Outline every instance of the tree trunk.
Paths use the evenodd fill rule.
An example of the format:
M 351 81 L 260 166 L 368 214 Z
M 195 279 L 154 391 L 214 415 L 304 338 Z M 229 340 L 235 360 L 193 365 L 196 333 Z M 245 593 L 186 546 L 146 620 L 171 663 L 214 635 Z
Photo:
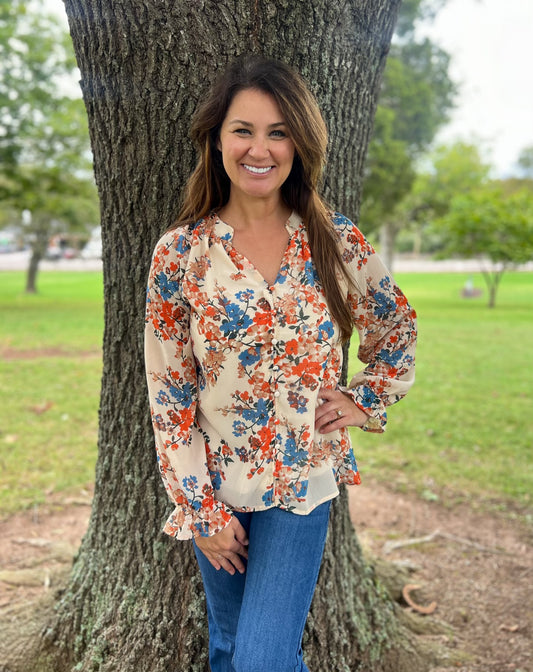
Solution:
M 396 240 L 398 234 L 398 230 L 395 224 L 391 222 L 387 222 L 382 225 L 379 232 L 380 236 L 380 256 L 388 269 L 392 273 L 393 269 L 394 255 Z
M 50 230 L 50 222 L 46 218 L 41 220 L 35 217 L 33 229 L 34 238 L 31 245 L 31 256 L 26 275 L 26 282 L 25 293 L 29 294 L 33 294 L 37 293 L 37 278 L 39 265 L 46 253 L 49 240 Z
M 36 249 L 32 247 L 31 255 L 30 260 L 27 271 L 26 278 L 26 282 L 25 293 L 29 294 L 33 294 L 37 293 L 37 286 L 36 284 L 39 264 L 42 259 L 43 255 L 36 250 Z
M 489 297 L 487 307 L 490 308 L 494 308 L 496 304 L 496 297 L 500 282 L 506 269 L 503 267 L 496 270 L 491 271 L 487 270 L 482 272 L 484 278 L 489 292 Z
M 58 601 L 56 616 L 44 635 L 42 656 L 35 669 L 44 671 L 207 672 L 207 633 L 203 591 L 190 543 L 176 542 L 160 532 L 170 506 L 157 473 L 144 377 L 142 335 L 146 276 L 154 244 L 176 215 L 180 193 L 196 158 L 187 137 L 190 118 L 207 85 L 231 57 L 244 52 L 257 51 L 283 59 L 300 70 L 315 90 L 330 129 L 330 160 L 325 182 L 325 197 L 340 211 L 357 220 L 362 171 L 382 72 L 400 0 L 317 0 L 257 2 L 246 0 L 65 0 L 87 108 L 102 215 L 105 311 L 104 362 L 96 485 L 91 520 L 66 589 Z M 349 519 L 345 493 L 335 502 L 326 554 L 305 638 L 308 665 L 315 672 L 363 670 L 400 672 L 403 648 L 397 644 L 397 628 L 391 607 L 365 565 Z M 406 669 L 418 669 L 412 656 Z

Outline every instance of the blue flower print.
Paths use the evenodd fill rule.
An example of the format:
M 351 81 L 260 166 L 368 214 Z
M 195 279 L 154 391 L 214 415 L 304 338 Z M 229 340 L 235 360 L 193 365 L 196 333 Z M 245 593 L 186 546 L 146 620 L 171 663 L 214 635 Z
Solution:
M 362 395 L 361 402 L 365 408 L 371 408 L 379 403 L 379 398 L 373 391 L 369 386 L 364 386 Z
M 180 256 L 184 255 L 189 249 L 189 243 L 186 235 L 180 235 L 175 242 L 175 248 L 177 252 Z
M 254 299 L 254 292 L 252 289 L 248 289 L 236 293 L 236 298 L 240 301 L 244 301 L 248 302 Z
M 273 502 L 273 490 L 274 489 L 270 488 L 262 495 L 262 500 L 267 507 L 268 507 L 272 506 Z
M 189 491 L 193 493 L 198 483 L 197 477 L 193 475 L 190 475 L 190 476 L 183 478 L 182 484 L 183 484 L 184 489 Z
M 389 296 L 381 292 L 377 292 L 374 297 L 376 305 L 374 309 L 374 314 L 378 317 L 382 318 L 395 311 L 396 307 L 395 301 Z
M 188 408 L 192 405 L 193 401 L 194 387 L 191 383 L 187 383 L 181 387 L 173 386 L 169 386 L 169 393 L 176 402 L 185 407 Z
M 304 268 L 303 273 L 305 280 L 305 284 L 312 286 L 316 285 L 317 280 L 317 276 L 316 271 L 314 265 L 311 261 L 307 261 Z
M 226 314 L 228 319 L 222 321 L 220 328 L 223 333 L 227 336 L 242 329 L 248 329 L 252 324 L 251 318 L 244 312 L 241 309 L 237 304 L 230 303 L 226 307 Z
M 326 321 L 322 322 L 319 328 L 319 335 L 321 339 L 325 341 L 333 337 L 334 333 L 334 327 L 333 323 L 329 320 L 324 320 Z
M 165 390 L 159 390 L 159 391 L 156 397 L 156 402 L 161 405 L 165 406 L 170 402 L 170 398 Z
M 237 437 L 244 435 L 246 433 L 247 429 L 246 425 L 240 420 L 237 420 L 233 422 L 233 435 Z
M 163 300 L 168 300 L 178 291 L 179 287 L 179 282 L 170 280 L 162 270 L 156 277 L 155 281 L 158 286 L 161 296 Z
M 260 354 L 261 346 L 256 346 L 247 349 L 240 353 L 239 358 L 240 361 L 243 366 L 252 366 L 262 359 Z
M 255 408 L 250 408 L 243 410 L 242 415 L 244 419 L 248 421 L 252 421 L 254 425 L 267 426 L 269 416 L 268 407 L 267 403 L 265 399 L 258 399 L 257 403 Z
M 307 451 L 303 450 L 298 446 L 297 442 L 293 436 L 290 436 L 286 441 L 284 445 L 283 462 L 283 466 L 292 466 L 296 464 L 300 461 L 306 459 L 308 455 Z
M 308 480 L 298 481 L 294 482 L 291 486 L 292 491 L 297 498 L 302 498 L 307 495 L 308 485 Z
M 386 349 L 382 349 L 378 354 L 377 357 L 384 362 L 393 367 L 397 367 L 398 363 L 401 361 L 403 354 L 403 350 L 391 351 Z
M 216 471 L 211 471 L 210 469 L 209 473 L 211 480 L 212 486 L 214 490 L 219 490 L 222 482 L 220 472 Z

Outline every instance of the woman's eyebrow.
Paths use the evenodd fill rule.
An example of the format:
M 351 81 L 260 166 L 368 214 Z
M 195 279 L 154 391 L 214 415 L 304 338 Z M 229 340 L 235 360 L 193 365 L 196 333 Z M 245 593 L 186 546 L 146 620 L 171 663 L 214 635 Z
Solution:
M 253 127 L 253 123 L 238 119 L 234 119 L 227 122 L 230 124 L 238 124 L 247 127 Z M 283 121 L 281 121 L 269 125 L 269 128 L 272 128 L 281 126 L 285 126 L 287 124 Z

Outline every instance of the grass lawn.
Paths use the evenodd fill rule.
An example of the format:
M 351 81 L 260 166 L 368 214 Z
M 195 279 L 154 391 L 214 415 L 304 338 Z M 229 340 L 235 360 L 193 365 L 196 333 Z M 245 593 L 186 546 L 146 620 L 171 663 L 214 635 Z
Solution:
M 520 506 L 530 507 L 533 493 L 533 350 L 530 345 L 533 339 L 533 275 L 529 273 L 509 273 L 503 278 L 495 309 L 486 308 L 486 293 L 481 275 L 475 277 L 476 286 L 484 290 L 483 298 L 463 299 L 460 295 L 467 276 L 462 274 L 399 274 L 397 280 L 417 310 L 419 321 L 419 344 L 417 352 L 416 383 L 407 397 L 389 411 L 389 427 L 384 435 L 373 435 L 355 430 L 353 434 L 355 450 L 362 472 L 383 481 L 389 481 L 403 489 L 413 489 L 429 499 L 455 500 L 464 497 L 472 500 L 511 500 Z M 357 370 L 354 347 L 351 364 Z
M 486 298 L 461 299 L 466 274 L 400 274 L 397 279 L 419 314 L 420 341 L 417 356 L 417 382 L 407 398 L 389 411 L 389 427 L 384 435 L 373 435 L 354 430 L 354 448 L 363 477 L 392 483 L 395 488 L 415 490 L 426 498 L 453 502 L 461 499 L 529 509 L 533 487 L 533 356 L 531 346 L 533 335 L 533 273 L 519 273 L 504 275 L 495 310 L 486 308 Z M 96 455 L 97 429 L 103 324 L 102 277 L 99 273 L 48 272 L 39 274 L 39 296 L 24 296 L 24 273 L 4 272 L 0 274 L 0 377 L 0 516 L 42 501 L 46 492 L 79 488 L 93 480 Z M 482 278 L 476 274 L 475 285 L 484 289 Z M 356 368 L 355 344 L 351 364 L 352 373 Z
M 93 481 L 97 447 L 97 416 L 101 370 L 101 345 L 103 330 L 102 273 L 47 272 L 39 274 L 39 295 L 23 295 L 24 273 L 4 272 L 0 275 L 0 376 L 2 383 L 0 391 L 0 515 L 43 501 L 46 492 L 78 488 Z

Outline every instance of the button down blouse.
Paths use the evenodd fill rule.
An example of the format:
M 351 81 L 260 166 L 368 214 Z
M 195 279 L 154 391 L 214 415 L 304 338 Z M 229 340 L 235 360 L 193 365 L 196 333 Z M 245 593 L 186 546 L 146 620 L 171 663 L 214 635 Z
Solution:
M 319 389 L 338 387 L 342 364 L 342 345 L 312 261 L 306 230 L 301 218 L 293 212 L 286 225 L 290 238 L 275 283 L 270 287 L 253 265 L 232 246 L 233 229 L 214 214 L 188 228 L 177 228 L 164 234 L 155 248 L 148 282 L 145 345 L 146 369 L 159 469 L 174 508 L 163 531 L 180 539 L 211 535 L 223 529 L 231 520 L 233 510 L 256 511 L 275 506 L 302 515 L 338 494 L 338 483 L 357 484 L 360 480 L 347 427 L 322 435 L 314 429 Z M 383 431 L 386 421 L 386 407 L 403 397 L 414 380 L 415 314 L 374 250 L 354 224 L 340 214 L 332 217 L 354 287 L 343 286 L 359 337 L 358 358 L 367 366 L 350 381 L 348 392 L 359 407 L 370 416 L 363 430 Z

